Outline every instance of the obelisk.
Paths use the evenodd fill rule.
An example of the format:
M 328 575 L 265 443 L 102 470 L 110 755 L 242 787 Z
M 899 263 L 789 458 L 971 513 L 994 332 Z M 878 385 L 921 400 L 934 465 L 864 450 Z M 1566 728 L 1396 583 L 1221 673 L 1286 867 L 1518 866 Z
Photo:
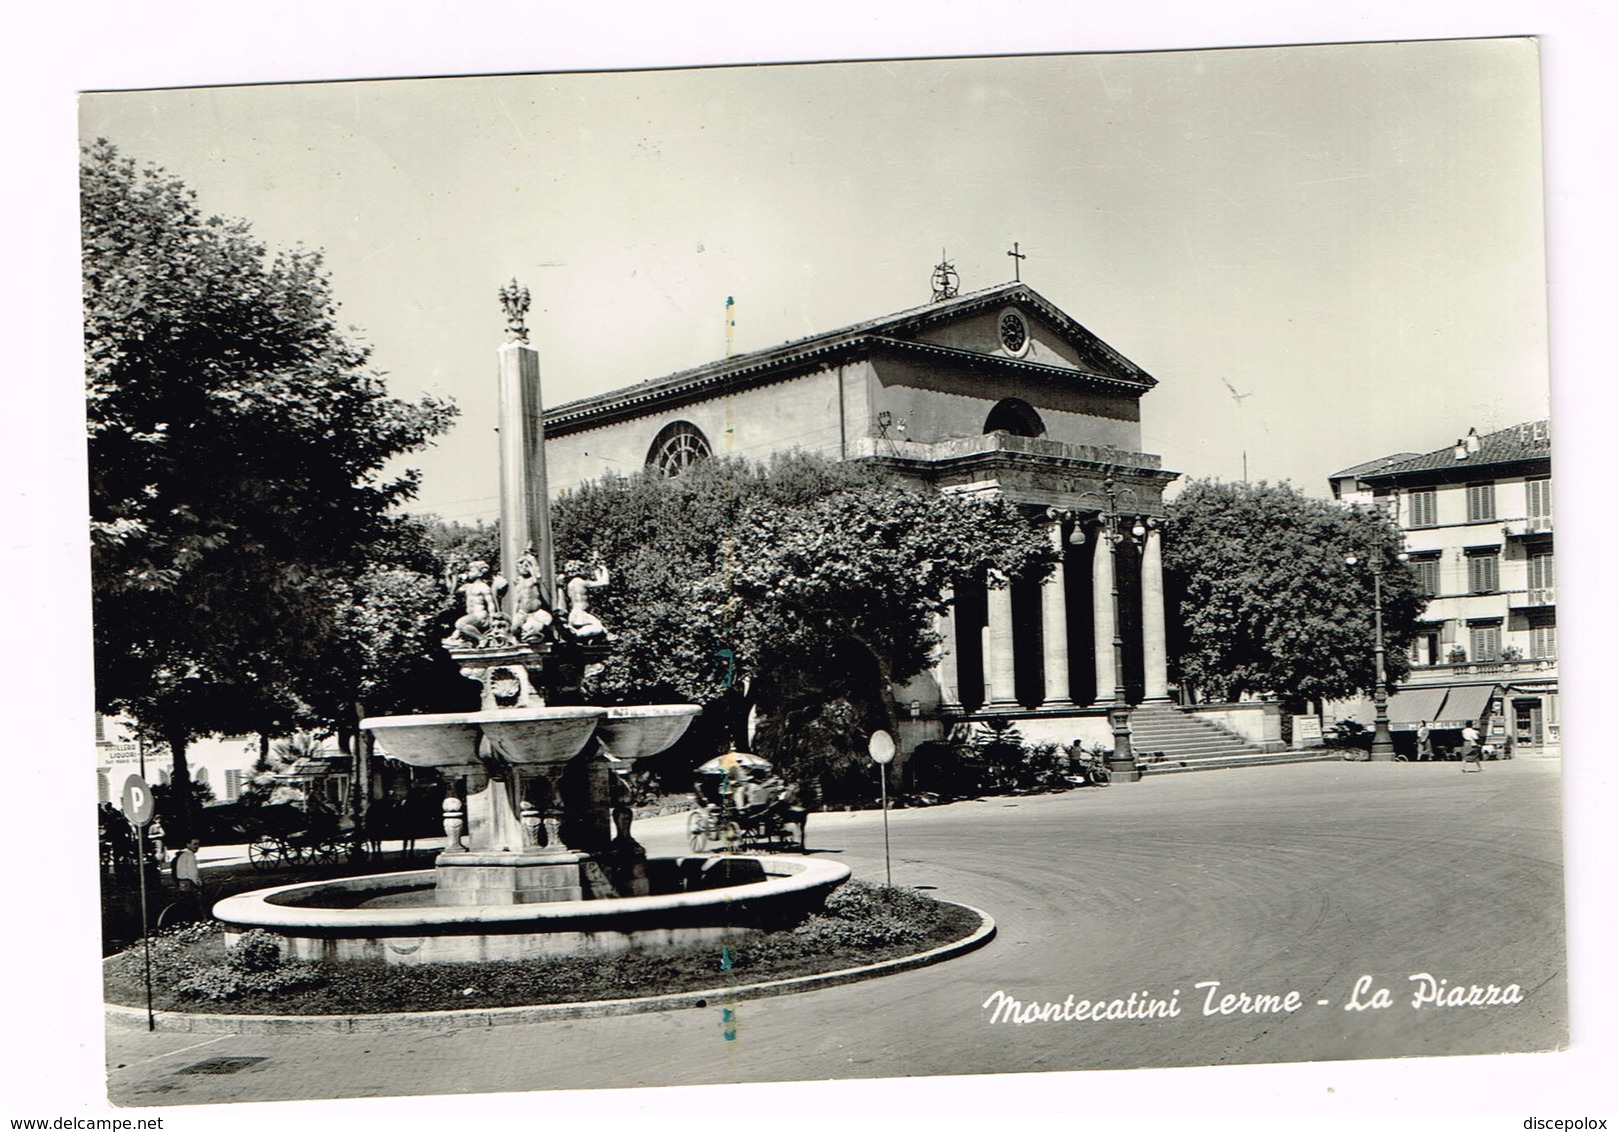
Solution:
M 555 608 L 555 574 L 550 525 L 548 486 L 543 448 L 544 439 L 538 351 L 529 343 L 524 318 L 530 306 L 530 292 L 514 279 L 498 293 L 507 316 L 507 340 L 498 350 L 498 416 L 501 526 L 500 567 L 509 585 L 502 606 L 516 629 L 515 580 L 520 559 L 531 548 L 538 563 L 538 574 L 546 606 Z

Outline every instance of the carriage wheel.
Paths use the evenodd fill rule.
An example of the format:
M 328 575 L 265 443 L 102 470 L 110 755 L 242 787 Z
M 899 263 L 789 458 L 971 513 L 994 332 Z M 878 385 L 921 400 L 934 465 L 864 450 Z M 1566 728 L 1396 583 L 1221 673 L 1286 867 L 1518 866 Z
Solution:
M 700 853 L 706 851 L 709 837 L 709 831 L 706 815 L 702 810 L 693 810 L 690 815 L 687 824 L 688 839 L 693 851 Z
M 252 866 L 260 871 L 271 869 L 282 857 L 282 846 L 271 838 L 261 838 L 250 843 L 248 850 L 249 859 Z

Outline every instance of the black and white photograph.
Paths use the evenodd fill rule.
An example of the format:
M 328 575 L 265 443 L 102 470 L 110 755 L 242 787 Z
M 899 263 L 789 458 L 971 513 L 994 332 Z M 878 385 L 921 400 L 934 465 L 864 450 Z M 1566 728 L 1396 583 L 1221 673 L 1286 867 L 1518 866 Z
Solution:
M 60 1016 L 90 1075 L 57 1113 L 415 1113 L 829 1107 L 1362 1114 L 1394 1109 L 1596 1119 L 1595 1047 L 1609 1029 L 1583 932 L 1612 918 L 1587 900 L 1603 759 L 1592 662 L 1600 419 L 1611 419 L 1591 351 L 1563 343 L 1560 206 L 1595 186 L 1563 187 L 1556 34 L 1431 21 L 1358 35 L 956 37 L 952 46 L 641 52 L 414 66 L 174 63 L 144 82 L 76 70 L 72 140 L 79 277 L 68 328 L 83 352 L 50 361 L 68 419 L 17 494 L 50 483 L 71 565 L 37 602 L 83 608 L 53 630 L 71 659 L 36 662 L 65 718 L 43 749 L 68 768 L 15 802 L 66 829 L 52 898 L 83 907 L 51 973 L 85 1009 Z

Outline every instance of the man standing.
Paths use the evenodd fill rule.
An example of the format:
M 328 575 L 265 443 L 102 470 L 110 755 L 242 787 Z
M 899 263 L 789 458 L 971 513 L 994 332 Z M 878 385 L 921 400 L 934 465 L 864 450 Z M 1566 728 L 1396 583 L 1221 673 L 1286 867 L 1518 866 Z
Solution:
M 1431 733 L 1428 721 L 1422 720 L 1416 734 L 1418 749 L 1418 761 L 1429 761 L 1432 757 L 1432 748 Z
M 195 919 L 201 913 L 198 904 L 200 892 L 200 873 L 196 852 L 201 842 L 193 837 L 176 855 L 172 865 L 173 875 L 178 891 L 178 903 L 184 906 L 190 918 Z

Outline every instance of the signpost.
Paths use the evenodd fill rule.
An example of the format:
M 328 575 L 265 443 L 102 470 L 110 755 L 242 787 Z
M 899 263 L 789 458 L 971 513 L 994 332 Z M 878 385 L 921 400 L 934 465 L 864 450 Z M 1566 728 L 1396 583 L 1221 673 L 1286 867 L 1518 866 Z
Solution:
M 146 828 L 155 814 L 155 801 L 148 785 L 140 774 L 131 774 L 125 781 L 122 792 L 122 811 L 135 829 L 137 836 L 137 872 L 139 883 L 141 922 L 143 939 L 146 992 L 149 1031 L 155 1030 L 155 1018 L 153 1014 L 146 884 Z
M 895 744 L 890 734 L 884 730 L 878 730 L 871 735 L 868 745 L 870 756 L 880 769 L 882 806 L 884 833 L 884 848 L 887 882 L 888 887 L 892 888 L 891 865 L 891 856 L 889 847 L 887 777 L 886 767 L 893 759 L 895 752 Z

